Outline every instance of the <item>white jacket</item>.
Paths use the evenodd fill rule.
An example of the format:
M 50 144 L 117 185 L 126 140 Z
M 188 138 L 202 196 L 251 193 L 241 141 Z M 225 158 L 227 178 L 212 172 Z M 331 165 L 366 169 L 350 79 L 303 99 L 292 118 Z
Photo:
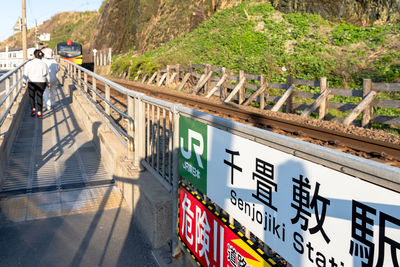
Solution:
M 52 83 L 57 80 L 57 79 L 56 75 L 59 70 L 58 64 L 55 59 L 47 58 L 42 59 L 42 60 L 47 66 L 49 71 L 50 83 Z
M 24 71 L 24 79 L 30 82 L 50 82 L 49 70 L 45 62 L 37 58 L 35 58 L 27 63 L 25 66 Z

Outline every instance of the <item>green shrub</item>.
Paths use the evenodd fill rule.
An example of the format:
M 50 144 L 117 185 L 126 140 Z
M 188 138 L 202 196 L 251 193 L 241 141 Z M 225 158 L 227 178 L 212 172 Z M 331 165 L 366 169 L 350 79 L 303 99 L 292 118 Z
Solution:
M 123 72 L 128 73 L 130 69 L 130 78 L 132 78 L 139 75 L 144 75 L 146 74 L 151 75 L 160 68 L 160 65 L 156 63 L 156 62 L 149 58 L 143 56 L 141 57 L 121 57 L 115 60 L 111 66 L 111 70 L 115 73 L 121 73 Z

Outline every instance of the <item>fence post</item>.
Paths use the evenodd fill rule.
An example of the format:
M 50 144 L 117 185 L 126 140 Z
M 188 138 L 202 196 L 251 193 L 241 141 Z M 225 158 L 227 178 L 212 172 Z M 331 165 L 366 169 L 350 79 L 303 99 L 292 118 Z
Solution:
M 168 86 L 170 82 L 171 74 L 171 66 L 169 65 L 168 64 L 166 70 L 167 70 L 166 85 Z
M 193 64 L 190 64 L 189 67 L 189 72 L 193 78 L 194 70 Z
M 227 78 L 223 83 L 220 88 L 220 97 L 222 101 L 227 97 L 227 89 L 226 82 Z M 226 69 L 227 68 L 223 67 L 221 73 L 221 77 L 225 75 L 226 73 Z
M 177 64 L 176 67 L 176 72 L 177 74 L 175 79 L 175 83 L 178 84 L 179 84 L 180 80 L 180 64 Z
M 293 111 L 293 94 L 291 94 L 288 98 L 286 102 L 286 113 L 292 113 Z M 290 74 L 286 79 L 287 89 L 293 84 L 293 78 Z
M 130 138 L 128 141 L 128 159 L 132 160 L 133 158 L 133 150 L 135 154 L 135 166 L 137 166 L 138 157 L 137 154 L 138 150 L 136 149 L 137 147 L 137 143 L 138 141 L 136 137 L 137 122 L 136 103 L 136 99 L 129 95 L 127 95 L 127 114 L 130 118 L 128 122 L 128 129 L 127 133 Z
M 92 97 L 95 103 L 97 103 L 97 96 L 96 91 L 97 93 L 97 85 L 96 78 L 94 77 L 92 77 L 92 89 L 93 87 Z
M 205 85 L 204 92 L 206 96 L 211 89 L 212 89 L 211 87 L 211 83 L 212 75 L 210 79 L 209 78 Z M 206 65 L 206 73 L 204 74 L 208 75 L 208 74 L 211 70 L 211 65 L 207 64 Z
M 161 78 L 161 71 L 159 68 L 157 71 L 156 82 L 157 86 L 158 85 Z
M 17 84 L 17 74 L 15 71 L 13 74 L 13 84 L 15 87 L 15 88 L 12 95 L 13 95 L 13 98 L 15 98 L 17 94 L 18 85 Z
M 84 88 L 85 92 L 88 92 L 88 88 L 87 83 L 88 82 L 87 78 L 87 74 L 88 73 L 84 72 L 84 80 L 85 84 L 84 82 Z
M 110 102 L 110 86 L 107 84 L 105 84 L 105 97 L 108 102 Z M 108 103 L 105 103 L 105 111 L 108 116 L 110 116 L 110 107 Z
M 265 106 L 265 90 L 262 90 L 264 91 L 260 93 L 260 109 L 263 110 L 264 110 Z M 264 74 L 261 74 L 261 78 L 260 85 L 262 88 L 266 82 L 266 80 Z
M 10 90 L 10 78 L 8 77 L 5 82 L 5 90 L 6 94 L 8 94 Z M 10 102 L 10 95 L 9 95 L 6 100 L 6 108 L 8 109 L 11 103 Z
M 239 93 L 239 98 L 238 103 L 239 105 L 243 103 L 245 98 L 245 84 L 242 84 L 244 85 L 240 88 Z M 242 81 L 243 78 L 245 78 L 245 72 L 242 70 L 240 70 L 239 73 L 239 82 Z
M 80 69 L 78 69 L 78 85 L 81 86 L 82 85 L 81 80 L 81 75 L 82 73 Z
M 146 147 L 146 121 L 145 117 L 146 115 L 145 108 L 145 104 L 142 99 L 142 95 L 138 95 L 138 110 L 137 115 L 139 118 L 138 122 L 139 128 L 135 130 L 139 132 L 138 138 L 139 142 L 138 146 L 139 154 L 138 152 L 139 158 L 139 171 L 144 171 L 145 167 L 141 164 L 141 159 L 145 159 Z
M 180 255 L 181 251 L 178 242 L 178 237 L 177 239 L 178 231 L 178 189 L 179 175 L 178 164 L 179 156 L 178 152 L 179 146 L 179 118 L 180 116 L 178 110 L 179 105 L 174 105 L 172 110 L 173 114 L 173 150 L 172 173 L 172 229 L 172 237 L 171 235 L 172 243 L 172 257 L 176 258 Z
M 366 107 L 362 114 L 362 121 L 361 126 L 364 127 L 368 126 L 370 122 L 373 112 L 373 105 L 369 103 L 368 107 Z M 372 80 L 370 79 L 363 79 L 363 100 L 372 90 Z
M 19 81 L 17 86 L 20 87 L 21 86 L 22 88 L 22 84 L 21 80 L 22 76 L 22 72 L 21 68 L 18 70 L 17 79 Z
M 97 50 L 95 49 L 93 49 L 93 55 L 94 59 L 93 57 L 94 62 L 94 66 L 97 66 L 97 56 L 96 58 Z
M 321 102 L 319 109 L 319 114 L 318 119 L 321 120 L 325 117 L 328 111 L 328 104 L 329 96 L 327 96 L 326 99 Z M 320 80 L 320 94 L 321 94 L 327 90 L 327 78 L 325 77 L 321 77 Z
M 112 48 L 109 48 L 108 53 L 108 62 L 110 66 L 112 63 Z
M 135 97 L 131 104 L 134 104 L 134 112 L 131 116 L 134 121 L 134 125 L 131 126 L 134 127 L 134 134 L 132 131 L 132 138 L 134 136 L 134 156 L 135 154 L 134 164 L 138 169 L 140 171 L 144 171 L 145 169 L 141 163 L 141 159 L 143 159 L 145 154 L 145 122 L 144 118 L 145 114 L 143 105 L 142 96 L 139 94 L 135 96 Z M 133 97 L 128 97 L 131 99 Z M 133 113 L 133 107 L 132 110 Z

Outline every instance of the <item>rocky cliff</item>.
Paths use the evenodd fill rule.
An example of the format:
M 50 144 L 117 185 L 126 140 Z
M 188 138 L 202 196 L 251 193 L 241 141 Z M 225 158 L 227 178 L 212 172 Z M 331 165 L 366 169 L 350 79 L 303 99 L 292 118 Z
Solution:
M 241 2 L 250 0 L 135 0 L 105 0 L 101 9 L 101 13 L 95 26 L 95 30 L 90 43 L 90 47 L 98 49 L 112 47 L 115 53 L 127 52 L 133 48 L 140 54 L 191 31 L 216 11 L 231 7 Z M 359 25 L 365 25 L 373 23 L 394 23 L 400 21 L 400 0 L 278 0 L 259 0 L 263 2 L 269 2 L 276 8 L 284 13 L 297 12 L 304 12 L 318 14 L 325 18 L 336 20 L 344 19 Z
M 366 25 L 374 23 L 394 23 L 399 22 L 400 16 L 400 0 L 334 0 L 336 1 L 328 0 L 270 0 L 271 4 L 281 11 L 286 13 L 293 12 L 305 12 L 318 14 L 325 18 L 336 20 L 342 19 L 361 25 Z

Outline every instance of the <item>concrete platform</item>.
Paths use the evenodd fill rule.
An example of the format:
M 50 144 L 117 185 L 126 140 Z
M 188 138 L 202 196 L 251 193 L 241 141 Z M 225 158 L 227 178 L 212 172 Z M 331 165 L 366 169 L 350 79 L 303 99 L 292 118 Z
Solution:
M 63 95 L 61 87 L 56 90 L 55 102 L 52 109 L 43 113 L 42 119 L 30 116 L 30 109 L 28 104 L 25 105 L 24 113 L 8 158 L 8 164 L 4 174 L 4 178 L 0 181 L 0 194 L 7 192 L 32 192 L 44 190 L 53 190 L 89 184 L 110 184 L 114 178 L 106 170 L 96 149 L 87 133 L 80 128 L 68 102 Z M 93 131 L 97 130 L 94 124 Z
M 143 235 L 138 228 L 132 221 L 132 217 L 129 211 L 123 207 L 105 210 L 101 209 L 97 211 L 28 221 L 17 223 L 0 225 L 0 266 L 109 266 L 159 266 L 152 254 L 151 246 L 145 242 Z
M 30 117 L 30 108 L 24 103 L 23 115 L 8 157 L 4 175 L 0 180 L 0 266 L 159 266 L 153 255 L 152 247 L 142 230 L 137 226 L 132 213 L 122 195 L 120 190 L 114 183 L 114 175 L 107 171 L 92 139 L 78 124 L 76 115 L 72 110 L 69 102 L 59 87 L 56 96 L 56 102 L 52 110 L 44 112 L 43 118 Z M 93 124 L 91 135 L 96 135 L 97 124 Z
M 127 150 L 71 82 L 63 78 L 64 89 L 58 88 L 55 105 L 52 110 L 44 112 L 43 119 L 30 117 L 30 111 L 26 101 L 19 111 L 18 127 L 13 126 L 13 138 L 8 143 L 6 161 L 4 176 L 0 176 L 0 266 L 164 266 L 193 266 L 193 262 L 185 256 L 175 261 L 171 258 L 170 245 L 172 222 L 172 196 L 149 171 L 141 172 L 132 167 L 132 161 L 127 159 L 126 154 Z
M 30 193 L 0 198 L 0 225 L 15 222 L 21 222 L 66 215 L 86 213 L 87 212 L 95 212 L 99 210 L 105 210 L 126 207 L 126 203 L 123 198 L 119 190 L 116 186 L 110 185 L 111 186 L 92 187 L 77 189 L 51 191 L 47 192 Z

